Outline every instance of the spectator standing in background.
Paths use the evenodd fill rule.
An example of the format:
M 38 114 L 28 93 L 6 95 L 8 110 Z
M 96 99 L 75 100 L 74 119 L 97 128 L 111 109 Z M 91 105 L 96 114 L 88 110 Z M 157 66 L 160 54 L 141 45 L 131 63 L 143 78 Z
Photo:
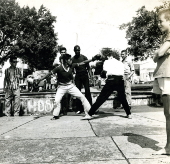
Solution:
M 11 56 L 9 60 L 11 66 L 5 70 L 4 84 L 3 89 L 5 93 L 5 112 L 6 116 L 19 116 L 20 108 L 20 91 L 19 84 L 21 78 L 22 80 L 22 75 L 20 69 L 16 67 L 18 60 L 17 62 L 17 57 L 13 56 Z
M 51 76 L 49 76 L 46 80 L 46 90 L 50 90 L 51 88 Z
M 121 53 L 122 61 L 124 65 L 124 75 L 125 91 L 127 100 L 130 107 L 131 107 L 131 87 L 132 79 L 131 81 L 132 76 L 134 73 L 134 66 L 131 59 L 129 57 L 128 59 L 128 54 L 127 50 L 122 50 Z
M 90 91 L 89 82 L 89 78 L 93 77 L 92 76 L 92 74 L 90 68 L 89 63 L 85 63 L 87 64 L 81 65 L 80 66 L 75 68 L 75 84 L 77 88 L 81 91 L 82 87 L 83 86 L 84 86 L 85 92 L 85 96 L 91 105 L 92 105 L 92 100 Z M 72 61 L 73 65 L 75 63 L 80 63 L 84 61 L 88 60 L 87 57 L 81 54 L 80 55 L 81 48 L 80 50 L 80 46 L 76 45 L 74 48 L 75 56 L 73 56 Z M 77 114 L 79 114 L 83 112 L 84 111 L 80 100 L 77 99 L 76 102 Z

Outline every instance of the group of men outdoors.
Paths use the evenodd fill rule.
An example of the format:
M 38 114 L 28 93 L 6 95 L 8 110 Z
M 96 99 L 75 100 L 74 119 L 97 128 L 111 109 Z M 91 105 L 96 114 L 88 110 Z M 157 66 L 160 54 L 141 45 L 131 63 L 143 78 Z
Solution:
M 105 101 L 109 97 L 112 92 L 116 90 L 118 94 L 119 99 L 121 102 L 126 113 L 128 118 L 131 118 L 130 103 L 128 105 L 127 97 L 125 94 L 125 88 L 124 84 L 129 87 L 130 82 L 130 78 L 132 74 L 133 69 L 124 76 L 125 71 L 124 68 L 124 64 L 117 58 L 108 53 L 107 60 L 104 61 L 103 68 L 106 72 L 106 83 L 102 89 L 99 96 L 97 98 L 96 102 L 92 105 L 90 92 L 88 84 L 89 83 L 87 70 L 89 62 L 93 60 L 97 60 L 101 57 L 95 56 L 90 60 L 86 60 L 87 58 L 80 54 L 80 47 L 75 45 L 74 49 L 75 55 L 72 59 L 70 55 L 66 53 L 61 56 L 61 64 L 53 69 L 49 74 L 39 80 L 39 82 L 44 79 L 53 74 L 57 73 L 58 79 L 58 86 L 55 98 L 55 107 L 53 113 L 53 120 L 58 119 L 60 111 L 59 104 L 62 97 L 66 92 L 80 99 L 83 105 L 85 113 L 85 117 L 82 119 L 91 119 L 95 113 L 95 112 Z M 158 26 L 162 32 L 162 43 L 159 49 L 155 51 L 153 60 L 158 64 L 154 72 L 154 77 L 153 92 L 157 94 L 161 94 L 163 103 L 165 119 L 166 119 L 166 126 L 167 140 L 165 148 L 161 149 L 157 154 L 170 155 L 170 73 L 169 69 L 170 65 L 170 10 L 166 9 L 158 12 Z M 6 115 L 9 116 L 10 112 L 11 105 L 15 106 L 14 107 L 14 113 L 12 114 L 19 115 L 19 103 L 20 99 L 19 88 L 19 79 L 21 78 L 21 74 L 20 69 L 16 68 L 17 58 L 12 56 L 10 59 L 11 66 L 5 70 L 4 89 L 6 93 L 5 97 L 6 99 L 5 107 Z M 83 83 L 86 90 L 85 97 L 80 91 Z M 75 83 L 74 85 L 73 81 L 73 75 L 75 69 L 76 70 Z M 122 62 L 126 63 L 126 57 Z M 129 68 L 125 69 L 129 71 Z M 124 54 L 124 52 L 121 53 Z
M 121 53 L 122 61 L 124 65 L 117 66 L 118 69 L 112 68 L 112 64 L 116 61 L 111 61 L 113 62 L 110 67 L 104 68 L 107 67 L 103 65 L 103 69 L 107 71 L 107 77 L 106 84 L 98 98 L 100 102 L 96 101 L 95 105 L 92 105 L 92 99 L 89 84 L 89 78 L 93 77 L 90 69 L 89 62 L 96 60 L 101 60 L 101 56 L 99 55 L 94 56 L 90 61 L 88 58 L 80 53 L 80 46 L 76 45 L 74 48 L 75 55 L 72 58 L 71 55 L 67 54 L 67 50 L 64 46 L 60 48 L 60 55 L 59 60 L 54 60 L 53 66 L 56 68 L 53 70 L 42 79 L 39 79 L 38 82 L 42 81 L 43 79 L 47 79 L 49 76 L 57 74 L 57 91 L 55 101 L 56 107 L 53 112 L 54 118 L 59 118 L 60 108 L 59 104 L 61 100 L 61 108 L 64 115 L 66 115 L 69 108 L 70 100 L 71 95 L 77 98 L 76 101 L 76 108 L 77 114 L 81 114 L 85 111 L 85 119 L 91 119 L 96 110 L 104 103 L 114 90 L 117 90 L 119 99 L 121 101 L 125 111 L 130 111 L 131 101 L 131 85 L 130 78 L 133 73 L 134 69 L 132 63 L 127 60 L 127 51 L 123 50 Z M 16 67 L 17 63 L 17 57 L 13 56 L 10 59 L 11 66 L 5 70 L 4 87 L 4 91 L 6 92 L 5 97 L 6 101 L 5 102 L 5 113 L 7 116 L 14 115 L 19 115 L 20 107 L 20 98 L 19 79 L 22 78 L 20 69 Z M 109 86 L 110 89 L 107 88 L 108 84 L 107 81 L 111 81 L 116 78 L 119 82 L 122 77 L 123 79 L 123 88 L 119 87 L 113 87 Z M 68 93 L 71 91 L 67 89 L 61 94 L 59 91 L 66 85 L 68 89 L 69 84 L 72 88 L 73 84 L 77 88 L 75 92 L 76 93 Z M 85 90 L 85 97 L 83 97 L 83 93 L 80 97 L 78 90 L 81 91 L 83 86 Z M 117 77 L 117 69 L 122 70 L 118 68 L 120 67 L 125 71 L 118 73 L 121 77 Z M 107 55 L 108 60 L 115 57 L 110 54 Z M 128 118 L 131 118 L 131 112 L 126 112 Z M 124 105 L 125 103 L 125 98 L 129 105 Z M 128 92 L 127 93 L 123 90 L 124 86 Z M 115 75 L 116 77 L 112 79 L 110 76 Z M 94 107 L 90 110 L 94 112 L 89 112 L 91 106 Z M 107 59 L 106 61 L 103 63 L 107 63 Z M 127 85 L 125 84 L 127 80 Z M 119 61 L 120 59 L 115 60 Z M 126 96 L 123 94 L 126 93 Z M 97 104 L 97 108 L 95 107 Z M 116 86 L 116 84 L 113 85 Z

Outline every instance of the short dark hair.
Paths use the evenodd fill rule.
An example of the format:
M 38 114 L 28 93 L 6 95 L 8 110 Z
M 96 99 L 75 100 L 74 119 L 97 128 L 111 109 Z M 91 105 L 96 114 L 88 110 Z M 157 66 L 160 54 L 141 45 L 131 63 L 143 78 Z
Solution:
M 77 49 L 81 50 L 80 49 L 80 47 L 81 46 L 78 45 L 74 46 L 74 51 Z
M 60 51 L 60 54 L 62 50 L 68 51 L 67 50 L 65 47 L 61 47 L 59 51 Z
M 9 59 L 10 62 L 14 62 L 12 61 L 17 59 L 17 57 L 15 56 L 11 56 Z
M 158 12 L 158 17 L 163 14 L 164 14 L 164 18 L 167 20 L 170 20 L 170 9 L 165 9 Z
M 126 53 L 128 52 L 126 50 L 122 50 L 121 53 L 125 52 Z
M 65 61 L 71 58 L 71 55 L 69 54 L 63 54 L 61 58 L 61 60 L 62 58 L 64 62 Z

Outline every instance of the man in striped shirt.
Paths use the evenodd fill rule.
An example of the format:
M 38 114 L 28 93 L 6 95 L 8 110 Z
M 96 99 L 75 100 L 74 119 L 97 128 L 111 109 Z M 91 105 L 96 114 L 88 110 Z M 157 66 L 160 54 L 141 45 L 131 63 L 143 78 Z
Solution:
M 17 63 L 17 57 L 13 56 L 11 56 L 9 61 L 11 65 L 10 67 L 5 70 L 4 85 L 3 89 L 5 93 L 5 112 L 6 116 L 17 116 L 19 115 L 20 107 L 20 94 L 19 81 L 22 77 L 20 69 L 16 67 Z

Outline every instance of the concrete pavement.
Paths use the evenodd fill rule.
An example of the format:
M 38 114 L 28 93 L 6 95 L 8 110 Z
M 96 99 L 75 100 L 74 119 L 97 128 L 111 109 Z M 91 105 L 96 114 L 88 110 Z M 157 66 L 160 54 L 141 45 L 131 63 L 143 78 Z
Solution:
M 78 115 L 70 111 L 67 116 L 63 116 L 58 120 L 49 120 L 53 116 L 45 115 L 35 120 L 33 116 L 13 117 L 0 117 L 0 163 L 10 164 L 15 163 L 35 163 L 42 164 L 40 163 L 72 164 L 160 164 L 170 164 L 170 156 L 156 155 L 151 155 L 155 152 L 159 150 L 164 146 L 166 141 L 165 120 L 163 113 L 163 108 L 159 108 L 144 106 L 132 106 L 133 118 L 129 119 L 125 118 L 125 114 L 123 109 L 116 110 L 105 108 L 100 110 L 99 116 L 91 120 L 81 120 L 84 114 Z

